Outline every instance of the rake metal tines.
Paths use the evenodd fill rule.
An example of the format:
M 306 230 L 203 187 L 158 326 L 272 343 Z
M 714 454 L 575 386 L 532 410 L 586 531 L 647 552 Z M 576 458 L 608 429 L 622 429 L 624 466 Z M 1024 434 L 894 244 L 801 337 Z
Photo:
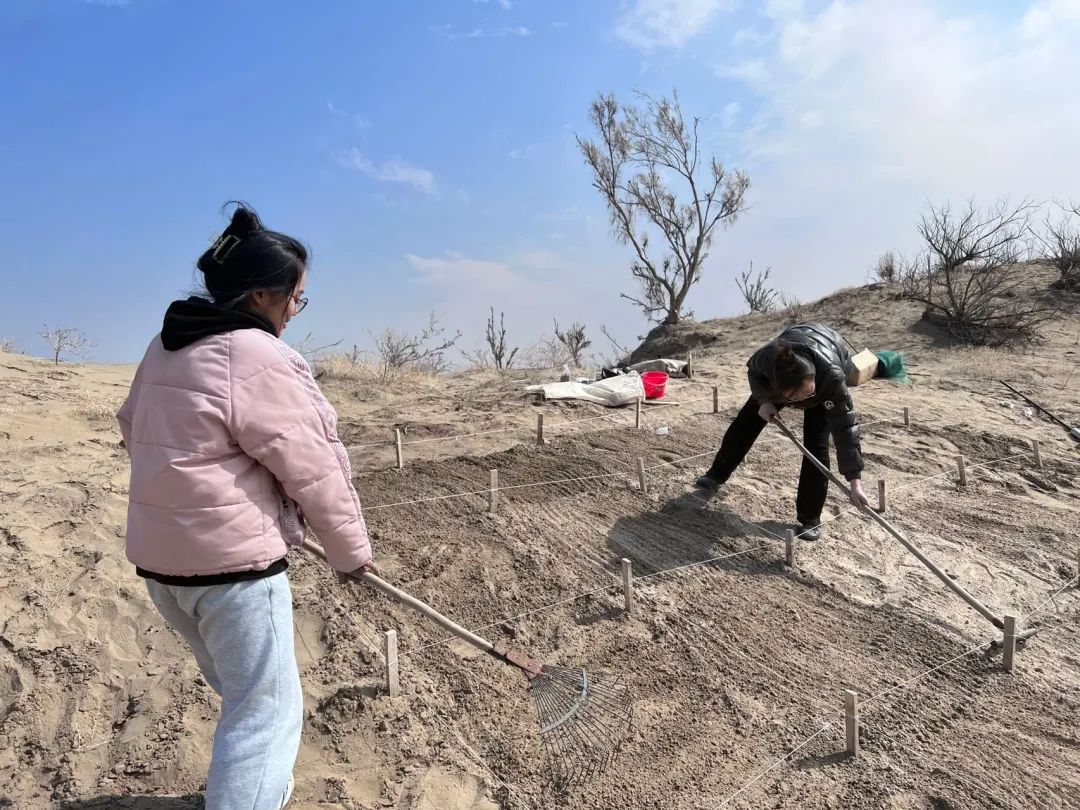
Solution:
M 540 727 L 540 738 L 546 752 L 555 788 L 561 790 L 590 778 L 606 768 L 614 758 L 630 727 L 632 719 L 632 703 L 628 693 L 619 680 L 607 685 L 594 681 L 585 670 L 544 665 L 541 673 L 531 681 L 530 690 L 534 699 Z

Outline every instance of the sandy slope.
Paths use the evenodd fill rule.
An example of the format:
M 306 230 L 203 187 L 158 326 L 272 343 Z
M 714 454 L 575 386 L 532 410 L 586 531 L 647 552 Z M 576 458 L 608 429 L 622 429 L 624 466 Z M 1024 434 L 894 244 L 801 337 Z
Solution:
M 519 426 L 522 430 L 407 446 L 406 470 L 393 470 L 391 446 L 353 449 L 358 486 L 387 576 L 474 628 L 594 590 L 586 596 L 485 630 L 554 663 L 585 666 L 599 678 L 621 677 L 635 697 L 636 725 L 613 769 L 562 798 L 548 793 L 530 705 L 519 676 L 444 636 L 380 596 L 336 587 L 318 564 L 299 556 L 291 569 L 308 716 L 297 778 L 296 807 L 486 810 L 497 807 L 713 808 L 825 725 L 807 745 L 732 800 L 729 807 L 1080 807 L 1080 635 L 1075 588 L 1045 601 L 1075 576 L 1080 524 L 1080 456 L 1059 428 L 1014 406 L 994 379 L 1006 377 L 1077 423 L 1079 316 L 1064 315 L 1036 355 L 953 348 L 887 290 L 843 291 L 806 313 L 835 323 L 858 344 L 908 350 L 915 376 L 909 388 L 876 382 L 856 393 L 864 424 L 868 490 L 887 479 L 891 517 L 936 560 L 996 610 L 1028 614 L 1040 629 L 1010 678 L 993 655 L 970 654 L 909 685 L 904 682 L 988 640 L 990 627 L 878 528 L 851 514 L 830 525 L 825 542 L 798 547 L 799 571 L 784 569 L 781 536 L 792 514 L 797 458 L 775 431 L 767 432 L 738 476 L 710 502 L 687 486 L 707 458 L 653 470 L 648 495 L 636 491 L 633 463 L 642 456 L 650 466 L 706 452 L 716 445 L 744 389 L 744 356 L 778 328 L 781 316 L 754 316 L 685 327 L 700 373 L 695 381 L 673 383 L 670 398 L 686 405 L 646 411 L 646 430 L 634 431 L 631 414 L 559 428 L 559 423 L 600 413 L 591 407 L 546 406 L 549 444 L 538 448 L 531 433 L 538 408 L 521 398 L 519 380 L 476 374 L 374 391 L 325 380 L 351 446 L 386 441 L 395 425 L 407 425 L 407 441 Z M 198 807 L 217 703 L 182 646 L 164 627 L 123 555 L 127 460 L 108 413 L 127 389 L 132 367 L 59 366 L 5 353 L 0 359 L 0 807 L 132 807 L 152 810 Z M 493 517 L 477 496 L 381 509 L 374 506 L 484 488 L 494 466 L 504 486 L 600 475 L 604 478 L 508 491 Z M 842 689 L 882 696 L 864 708 L 864 754 L 857 762 L 843 758 Z M 401 637 L 403 697 L 379 698 L 379 631 L 394 627 Z M 641 580 L 637 612 L 624 616 L 614 574 L 627 556 Z M 956 485 L 956 454 L 969 459 L 969 486 Z M 1045 469 L 1033 469 L 1028 441 L 1041 440 Z M 719 418 L 706 400 L 716 383 L 726 398 Z M 910 429 L 899 418 L 906 405 L 914 417 Z

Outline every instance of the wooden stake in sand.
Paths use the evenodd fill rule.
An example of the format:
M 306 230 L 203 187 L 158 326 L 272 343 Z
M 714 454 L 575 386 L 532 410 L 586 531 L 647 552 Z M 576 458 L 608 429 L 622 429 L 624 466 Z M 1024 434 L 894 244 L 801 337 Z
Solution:
M 634 602 L 633 586 L 632 561 L 624 557 L 621 561 L 621 570 L 625 610 L 628 614 L 633 612 Z
M 787 529 L 785 539 L 785 562 L 788 567 L 795 568 L 795 533 L 793 529 Z
M 635 402 L 635 428 L 640 430 L 641 424 L 642 398 L 638 397 Z
M 1040 444 L 1037 439 L 1033 439 L 1031 442 L 1034 458 L 1035 468 L 1041 470 L 1043 467 L 1041 456 Z
M 687 351 L 687 363 L 686 372 L 687 378 L 693 378 L 693 356 L 692 351 Z
M 959 475 L 959 485 L 964 488 L 967 484 L 967 479 L 965 461 L 963 455 L 958 455 L 957 459 Z
M 492 469 L 490 472 L 489 499 L 489 513 L 493 514 L 497 511 L 498 497 L 499 476 L 497 469 Z
M 844 690 L 845 706 L 846 750 L 852 757 L 859 757 L 859 715 L 858 696 L 856 692 L 851 690 Z
M 389 697 L 394 698 L 400 694 L 399 669 L 397 637 L 396 630 L 389 630 L 384 632 L 385 679 L 384 684 Z
M 537 417 L 537 444 L 541 446 L 545 445 L 544 428 L 544 414 L 540 413 Z
M 1014 672 L 1014 664 L 1016 644 L 1016 616 L 1007 614 L 1003 616 L 1004 621 L 1003 646 L 1003 654 L 1002 663 L 1005 670 L 1010 673 Z
M 712 391 L 713 403 L 713 414 L 719 414 L 719 386 L 714 386 Z
M 398 469 L 403 469 L 403 449 L 402 432 L 400 428 L 395 428 L 396 448 L 396 461 Z
M 645 493 L 648 491 L 647 486 L 645 463 L 644 459 L 639 457 L 637 460 L 637 469 L 639 481 L 640 492 Z
M 886 483 L 884 479 L 879 479 L 878 484 L 878 497 L 879 501 L 878 510 L 880 514 L 885 514 L 887 504 L 886 497 Z
M 907 407 L 903 407 L 903 414 L 904 424 L 906 427 L 910 427 L 910 409 Z

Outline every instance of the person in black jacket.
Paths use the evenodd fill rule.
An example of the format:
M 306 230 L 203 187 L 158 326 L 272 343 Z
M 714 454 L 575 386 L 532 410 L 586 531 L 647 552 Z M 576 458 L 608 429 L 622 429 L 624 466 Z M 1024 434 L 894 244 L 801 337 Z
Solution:
M 804 409 L 804 444 L 817 459 L 829 467 L 828 434 L 833 434 L 839 470 L 851 484 L 850 500 L 857 506 L 869 506 L 861 484 L 863 465 L 857 417 L 846 380 L 853 367 L 844 339 L 833 330 L 819 323 L 803 323 L 788 328 L 781 335 L 755 352 L 747 363 L 751 395 L 726 432 L 712 466 L 695 482 L 698 487 L 712 491 L 725 483 L 742 461 L 767 423 L 773 420 L 784 406 Z M 801 468 L 796 503 L 796 513 L 803 540 L 819 540 L 821 515 L 827 495 L 828 478 L 804 457 Z

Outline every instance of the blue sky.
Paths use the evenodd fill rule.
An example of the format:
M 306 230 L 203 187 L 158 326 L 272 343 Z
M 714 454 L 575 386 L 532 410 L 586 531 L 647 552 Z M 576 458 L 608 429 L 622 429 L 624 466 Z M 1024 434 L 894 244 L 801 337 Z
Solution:
M 749 265 L 772 268 L 776 285 L 805 299 L 866 280 L 869 267 L 884 250 L 915 248 L 914 226 L 925 200 L 1080 197 L 1078 150 L 1080 0 L 1024 2 L 643 0 L 581 3 L 568 0 L 445 0 L 401 3 L 355 0 L 216 2 L 183 0 L 7 0 L 0 7 L 0 187 L 0 236 L 5 294 L 0 302 L 0 333 L 32 353 L 42 352 L 41 325 L 80 327 L 97 340 L 99 361 L 137 361 L 169 301 L 193 287 L 193 262 L 223 225 L 218 208 L 232 197 L 250 201 L 270 226 L 300 237 L 312 247 L 311 304 L 285 335 L 371 346 L 369 331 L 417 328 L 434 308 L 470 349 L 481 342 L 488 305 L 505 311 L 510 340 L 524 347 L 550 331 L 552 319 L 607 325 L 626 343 L 647 330 L 646 321 L 617 294 L 630 288 L 627 249 L 616 244 L 573 137 L 588 133 L 587 104 L 601 90 L 628 99 L 635 88 L 659 95 L 678 87 L 686 112 L 700 116 L 706 145 L 727 164 L 751 173 L 750 210 L 731 230 L 720 233 L 690 306 L 703 318 L 742 310 L 732 278 Z

